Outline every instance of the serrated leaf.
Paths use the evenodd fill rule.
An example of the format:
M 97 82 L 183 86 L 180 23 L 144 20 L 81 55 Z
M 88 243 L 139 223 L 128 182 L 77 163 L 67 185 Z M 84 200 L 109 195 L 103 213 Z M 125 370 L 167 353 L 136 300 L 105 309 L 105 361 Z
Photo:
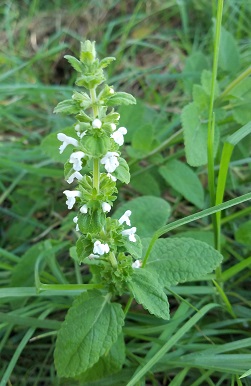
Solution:
M 71 65 L 77 72 L 81 72 L 83 71 L 83 67 L 80 61 L 74 57 L 70 55 L 65 55 L 64 57 Z
M 194 53 L 193 53 L 187 58 L 184 70 L 183 71 L 183 80 L 185 88 L 187 92 L 192 92 L 193 85 L 200 82 L 200 77 L 203 70 L 208 68 L 208 61 L 205 55 L 201 52 L 196 52 Z
M 167 287 L 188 281 L 197 280 L 201 278 L 206 274 L 211 272 L 222 262 L 223 258 L 219 252 L 204 242 L 188 238 L 169 238 L 165 239 L 158 239 L 155 244 L 152 250 L 145 268 L 151 272 L 157 274 L 159 282 L 163 286 Z
M 67 114 L 65 115 L 77 114 L 79 111 L 80 110 L 78 105 L 76 104 L 74 100 L 70 99 L 69 100 L 65 100 L 61 102 L 60 101 L 56 107 L 55 107 L 53 112 L 56 113 Z
M 78 223 L 80 231 L 85 234 L 88 233 L 97 233 L 101 230 L 104 225 L 105 221 L 105 214 L 102 212 L 98 210 L 93 210 L 91 213 L 89 212 L 86 214 L 79 213 L 78 218 Z
M 203 110 L 207 112 L 208 111 L 209 101 L 209 96 L 201 85 L 196 84 L 196 85 L 193 86 L 193 98 L 194 102 L 198 108 L 199 110 L 203 111 Z
M 118 162 L 119 160 L 119 165 L 114 172 L 114 176 L 122 182 L 128 184 L 130 181 L 130 174 L 129 167 L 127 163 L 123 158 L 119 157 Z
M 147 171 L 147 172 L 143 173 L 136 175 L 131 180 L 130 185 L 137 191 L 144 195 L 148 195 L 159 196 L 161 195 L 161 192 L 160 187 L 155 177 L 154 173 L 152 174 Z M 146 179 L 146 174 L 147 173 L 147 177 Z
M 77 376 L 93 366 L 112 346 L 116 342 L 124 324 L 124 314 L 120 305 L 116 303 L 110 303 L 108 296 L 103 296 L 101 292 L 95 290 L 82 293 L 74 302 L 72 306 L 69 310 L 63 323 L 58 333 L 54 356 L 56 369 L 59 377 L 73 377 Z
M 162 285 L 159 284 L 157 276 L 152 272 L 146 271 L 148 270 L 138 268 L 134 270 L 131 280 L 128 284 L 129 288 L 136 300 L 141 305 L 152 314 L 160 318 L 167 320 L 169 320 L 170 316 L 169 309 L 169 305 Z
M 128 105 L 135 104 L 136 104 L 136 99 L 130 94 L 123 92 L 117 92 L 107 99 L 106 102 L 107 106 Z
M 115 218 L 120 218 L 124 214 L 126 210 L 131 210 L 132 214 L 130 217 L 132 226 L 137 226 L 137 234 L 141 237 L 146 237 L 151 236 L 157 229 L 166 224 L 167 221 L 170 215 L 171 209 L 169 204 L 164 200 L 160 198 L 149 196 L 145 196 L 143 197 L 139 197 L 128 202 L 117 209 L 113 216 Z
M 207 94 L 209 97 L 211 94 L 211 90 L 212 76 L 212 72 L 207 70 L 203 70 L 201 76 L 201 83 L 204 90 Z M 217 98 L 218 97 L 220 92 L 219 85 L 216 79 L 215 88 L 215 98 Z
M 124 341 L 123 334 L 121 334 L 115 344 L 111 347 L 110 351 L 100 358 L 98 362 L 94 364 L 94 366 L 86 371 L 85 373 L 80 375 L 77 379 L 82 382 L 98 380 L 104 377 L 112 374 L 116 374 L 122 367 L 125 361 L 125 345 Z
M 177 160 L 171 160 L 165 165 L 160 167 L 159 171 L 161 175 L 164 179 L 170 186 L 195 205 L 200 209 L 204 207 L 204 191 L 201 183 L 198 177 L 192 169 L 185 164 Z

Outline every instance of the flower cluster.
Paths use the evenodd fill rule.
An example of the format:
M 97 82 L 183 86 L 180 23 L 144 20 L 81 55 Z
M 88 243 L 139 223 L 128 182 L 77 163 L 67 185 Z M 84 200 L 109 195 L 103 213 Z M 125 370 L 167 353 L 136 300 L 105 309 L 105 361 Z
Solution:
M 57 139 L 62 143 L 58 149 L 62 154 L 68 146 L 73 150 L 65 166 L 65 178 L 68 184 L 79 184 L 72 190 L 65 190 L 67 208 L 72 210 L 74 205 L 78 204 L 78 214 L 72 219 L 76 226 L 76 231 L 80 232 L 81 236 L 77 243 L 77 251 L 79 258 L 79 262 L 96 259 L 102 264 L 110 264 L 114 269 L 120 264 L 120 268 L 128 265 L 130 259 L 131 268 L 140 268 L 141 264 L 132 251 L 128 256 L 127 242 L 136 244 L 139 240 L 136 235 L 136 227 L 131 227 L 131 211 L 127 210 L 119 219 L 112 219 L 106 216 L 111 210 L 117 193 L 116 184 L 117 179 L 128 184 L 130 177 L 129 169 L 125 160 L 121 156 L 120 148 L 124 143 L 124 137 L 127 133 L 127 129 L 118 125 L 120 116 L 112 108 L 117 105 L 136 103 L 134 98 L 129 94 L 122 92 L 115 92 L 113 87 L 102 85 L 105 79 L 103 69 L 109 65 L 114 58 L 106 58 L 100 61 L 96 58 L 95 43 L 88 41 L 81 44 L 80 60 L 68 55 L 65 57 L 79 74 L 76 82 L 77 86 L 83 87 L 89 92 L 74 91 L 72 98 L 59 103 L 53 112 L 74 115 L 77 121 L 71 129 L 57 134 Z M 127 262 L 123 266 L 123 256 Z M 121 275 L 126 276 L 122 268 Z M 116 260 L 116 255 L 121 256 Z

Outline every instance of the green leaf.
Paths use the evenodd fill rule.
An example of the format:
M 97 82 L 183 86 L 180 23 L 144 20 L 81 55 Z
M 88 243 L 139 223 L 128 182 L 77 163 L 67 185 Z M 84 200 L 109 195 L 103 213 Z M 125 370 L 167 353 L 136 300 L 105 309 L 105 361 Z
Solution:
M 110 138 L 106 136 L 105 135 L 100 137 L 92 135 L 88 135 L 84 136 L 81 142 L 83 149 L 84 152 L 88 155 L 92 157 L 101 157 L 105 155 L 109 149 L 110 145 Z
M 106 102 L 107 106 L 128 105 L 135 104 L 136 104 L 136 99 L 130 94 L 123 92 L 117 92 L 107 99 Z
M 160 187 L 155 177 L 154 173 L 150 173 L 148 170 L 140 174 L 135 175 L 131 180 L 130 184 L 133 188 L 134 189 L 144 195 L 148 195 L 159 196 L 161 195 L 161 192 Z
M 130 174 L 129 167 L 127 163 L 123 158 L 119 157 L 118 162 L 119 160 L 119 165 L 114 172 L 114 176 L 122 182 L 128 184 L 130 181 Z
M 83 67 L 80 61 L 74 57 L 70 55 L 65 55 L 64 58 L 68 60 L 68 61 L 71 65 L 77 72 L 81 72 L 83 71 Z
M 245 222 L 240 225 L 235 233 L 235 238 L 239 243 L 244 244 L 249 246 L 249 250 L 251 247 L 251 220 Z
M 142 257 L 142 245 L 140 237 L 137 234 L 136 236 L 135 234 L 136 242 L 132 242 L 127 238 L 124 243 L 125 247 L 126 248 L 128 253 L 134 257 L 136 259 L 141 259 Z
M 57 133 L 51 133 L 43 139 L 40 146 L 45 154 L 55 161 L 65 163 L 69 158 L 72 152 L 72 146 L 67 146 L 63 153 L 61 155 L 59 152 L 59 148 L 62 143 L 62 142 L 57 139 Z M 71 137 L 75 137 L 76 133 L 73 127 L 68 127 L 64 129 L 60 131 L 60 132 L 65 134 Z
M 205 55 L 201 52 L 195 52 L 190 55 L 186 61 L 185 67 L 183 71 L 183 80 L 186 91 L 190 93 L 192 92 L 193 85 L 200 82 L 200 80 L 201 74 L 203 70 L 208 68 L 208 61 Z
M 190 231 L 186 231 L 175 234 L 175 237 L 188 238 L 192 238 L 206 243 L 213 247 L 214 247 L 214 234 L 212 231 L 196 230 L 188 230 Z
M 117 341 L 113 345 L 108 353 L 101 357 L 98 362 L 94 364 L 94 366 L 89 369 L 83 374 L 76 378 L 82 382 L 93 381 L 98 380 L 106 376 L 117 373 L 119 371 L 120 371 L 125 361 L 125 345 L 124 341 L 123 334 L 120 334 Z
M 225 71 L 231 73 L 236 73 L 238 70 L 240 66 L 240 54 L 238 46 L 236 41 L 231 33 L 227 31 L 224 27 L 221 27 L 221 36 L 220 40 L 219 57 L 219 66 Z
M 223 258 L 220 253 L 206 243 L 196 240 L 188 238 L 168 238 L 166 239 L 158 239 L 155 244 L 151 252 L 145 269 L 158 275 L 158 279 L 160 284 L 167 287 L 188 281 L 202 279 L 203 276 L 211 272 L 221 263 Z
M 69 310 L 63 323 L 58 333 L 54 356 L 56 369 L 59 377 L 74 377 L 84 372 L 95 364 L 112 346 L 116 342 L 124 324 L 124 314 L 120 305 L 116 303 L 109 303 L 109 296 L 103 296 L 100 291 L 93 290 L 81 294 L 74 302 L 72 306 Z
M 132 226 L 137 226 L 137 234 L 141 237 L 145 237 L 152 236 L 153 233 L 167 222 L 171 211 L 170 205 L 164 200 L 160 198 L 149 196 L 145 196 L 143 197 L 139 197 L 128 202 L 117 209 L 113 216 L 115 218 L 120 218 L 124 214 L 126 210 L 131 210 L 132 214 L 130 218 Z
M 209 96 L 201 85 L 196 84 L 196 85 L 193 86 L 193 98 L 194 102 L 200 111 L 208 111 L 209 101 Z
M 212 73 L 212 72 L 207 70 L 203 70 L 201 77 L 201 83 L 204 90 L 209 97 L 211 93 Z M 220 92 L 219 85 L 216 79 L 215 90 L 215 98 L 217 98 L 218 97 Z
M 172 188 L 178 192 L 188 200 L 201 209 L 204 205 L 204 191 L 201 183 L 198 177 L 194 171 L 189 167 L 185 164 L 177 160 L 171 160 L 165 165 L 160 167 L 159 170 L 160 173 L 165 180 Z
M 114 57 L 105 57 L 107 58 L 103 58 L 100 62 L 99 64 L 100 68 L 105 68 L 112 62 L 117 59 Z
M 79 213 L 78 218 L 78 223 L 80 231 L 85 234 L 88 233 L 97 233 L 101 230 L 104 225 L 105 221 L 105 214 L 99 210 L 93 210 L 93 211 L 86 214 Z
M 56 113 L 67 114 L 65 115 L 77 114 L 80 110 L 79 106 L 78 106 L 74 100 L 70 99 L 69 100 L 65 100 L 61 102 L 60 101 L 56 107 L 55 107 L 53 112 Z
M 184 130 L 184 134 L 185 150 L 187 161 L 191 166 L 201 166 L 207 164 L 207 135 L 208 123 L 206 115 L 203 116 L 197 105 L 194 102 L 189 104 L 183 108 L 181 117 L 182 121 L 182 125 Z M 216 132 L 214 150 L 216 154 L 219 138 L 219 134 L 217 126 L 215 128 Z
M 152 144 L 154 139 L 154 133 L 153 126 L 149 124 L 148 124 L 138 128 L 138 129 L 134 134 L 132 138 L 132 145 L 134 149 L 142 151 L 144 154 L 149 152 L 152 148 Z
M 129 288 L 136 300 L 141 305 L 152 314 L 160 318 L 164 319 L 169 320 L 170 316 L 169 309 L 169 305 L 162 285 L 160 285 L 158 281 L 158 277 L 152 272 L 146 271 L 148 270 L 138 268 L 134 270 L 131 281 L 127 284 Z

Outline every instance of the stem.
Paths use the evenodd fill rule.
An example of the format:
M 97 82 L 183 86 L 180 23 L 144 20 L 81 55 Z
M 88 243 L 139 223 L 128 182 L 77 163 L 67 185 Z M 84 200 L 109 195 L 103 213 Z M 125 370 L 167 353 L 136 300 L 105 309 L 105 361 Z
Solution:
M 99 167 L 99 158 L 94 158 L 93 161 L 93 188 L 95 188 L 97 192 L 97 195 L 99 192 L 100 172 Z M 91 89 L 90 90 L 90 94 L 92 103 L 93 117 L 94 118 L 96 118 L 98 116 L 99 110 L 97 106 L 96 105 L 96 90 L 97 89 L 93 88 Z
M 222 93 L 219 98 L 221 99 L 223 98 L 231 92 L 234 87 L 235 87 L 243 80 L 251 74 L 251 66 L 250 66 L 243 72 L 233 81 L 230 83 Z
M 215 184 L 214 161 L 214 144 L 215 130 L 214 103 L 216 84 L 218 63 L 219 55 L 220 41 L 221 27 L 223 8 L 223 4 L 224 0 L 219 0 L 217 10 L 216 30 L 215 35 L 214 51 L 213 66 L 211 87 L 210 98 L 209 114 L 208 125 L 208 139 L 207 143 L 208 165 L 208 184 L 210 196 L 210 203 L 212 207 L 215 203 Z M 218 244 L 217 239 L 218 234 L 217 227 L 216 217 L 214 214 L 213 218 L 213 224 L 215 243 L 216 248 Z

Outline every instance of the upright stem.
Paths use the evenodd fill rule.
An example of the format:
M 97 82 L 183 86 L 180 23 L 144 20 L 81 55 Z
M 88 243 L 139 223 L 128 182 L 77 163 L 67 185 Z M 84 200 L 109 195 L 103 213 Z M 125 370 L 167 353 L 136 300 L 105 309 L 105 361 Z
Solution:
M 98 194 L 99 192 L 100 172 L 99 167 L 100 162 L 99 158 L 94 158 L 93 161 L 93 188 L 95 188 L 97 192 Z M 90 90 L 90 94 L 92 103 L 93 115 L 94 120 L 98 115 L 98 108 L 95 103 L 96 103 L 96 90 L 97 89 L 93 88 L 91 89 Z

